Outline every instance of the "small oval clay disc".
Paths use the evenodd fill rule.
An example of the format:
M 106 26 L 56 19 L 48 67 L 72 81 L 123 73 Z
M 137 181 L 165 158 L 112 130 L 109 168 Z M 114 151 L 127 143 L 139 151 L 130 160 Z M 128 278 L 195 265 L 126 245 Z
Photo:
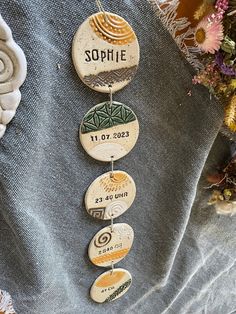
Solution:
M 80 127 L 80 140 L 83 147 L 89 155 L 98 160 L 107 162 L 113 160 L 117 160 L 123 157 L 130 152 L 135 145 L 139 134 L 139 124 L 135 113 L 127 106 L 121 103 L 113 101 L 111 105 L 109 101 L 97 105 L 90 109 L 84 117 Z
M 119 298 L 127 292 L 130 287 L 132 283 L 132 277 L 130 273 L 126 270 L 121 268 L 117 268 L 112 271 L 110 270 L 105 272 L 98 277 L 93 284 L 90 290 L 90 295 L 92 299 L 96 302 L 101 303 L 113 301 Z
M 132 227 L 125 223 L 117 223 L 113 225 L 113 230 L 111 230 L 111 226 L 108 226 L 100 230 L 93 238 L 90 243 L 88 250 L 88 254 L 90 259 L 92 263 L 98 266 L 104 267 L 108 267 L 112 265 L 112 263 L 115 264 L 124 258 L 129 252 L 132 246 L 133 241 L 134 237 L 134 233 Z
M 105 173 L 97 178 L 90 186 L 87 191 L 85 197 L 85 204 L 87 212 L 92 216 L 96 218 L 104 220 L 108 220 L 116 218 L 125 212 L 132 204 L 135 198 L 136 192 L 136 187 L 134 181 L 130 175 L 123 171 L 117 170 L 112 172 L 114 173 L 109 172 Z
M 129 83 L 136 73 L 139 62 L 139 46 L 137 38 L 131 26 L 121 17 L 115 14 L 107 12 L 105 16 L 103 12 L 99 12 L 87 18 L 79 28 L 74 37 L 72 48 L 72 57 L 74 65 L 79 76 L 84 83 L 91 88 L 99 92 L 109 93 L 109 85 L 111 85 L 113 92 L 118 91 Z

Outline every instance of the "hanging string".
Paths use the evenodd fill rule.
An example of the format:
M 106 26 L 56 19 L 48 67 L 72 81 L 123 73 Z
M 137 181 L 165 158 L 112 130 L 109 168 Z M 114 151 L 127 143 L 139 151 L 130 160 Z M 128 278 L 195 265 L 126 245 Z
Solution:
M 111 170 L 110 177 L 112 178 L 114 175 L 114 156 L 111 156 Z
M 109 87 L 110 99 L 110 106 L 112 106 L 113 99 L 112 86 L 111 85 L 107 86 Z
M 108 103 L 109 109 L 112 107 L 113 102 L 113 98 L 112 85 L 109 84 L 108 86 L 109 90 L 109 105 Z
M 114 228 L 114 222 L 113 213 L 111 216 L 111 232 L 113 232 Z
M 112 260 L 111 265 L 111 270 L 110 273 L 111 271 L 110 275 L 112 275 L 114 270 L 114 262 Z
M 96 0 L 96 4 L 97 6 L 99 11 L 102 12 L 103 12 L 104 16 L 104 17 L 107 23 L 107 15 L 102 4 L 101 0 Z

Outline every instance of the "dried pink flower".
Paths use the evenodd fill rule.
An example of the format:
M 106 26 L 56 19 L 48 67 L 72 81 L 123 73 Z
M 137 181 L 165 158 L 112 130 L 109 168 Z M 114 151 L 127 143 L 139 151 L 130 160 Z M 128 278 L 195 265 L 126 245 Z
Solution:
M 213 54 L 220 49 L 221 43 L 224 37 L 223 28 L 221 21 L 211 21 L 209 20 L 209 16 L 206 16 L 205 18 L 200 21 L 195 30 L 195 44 L 204 52 Z

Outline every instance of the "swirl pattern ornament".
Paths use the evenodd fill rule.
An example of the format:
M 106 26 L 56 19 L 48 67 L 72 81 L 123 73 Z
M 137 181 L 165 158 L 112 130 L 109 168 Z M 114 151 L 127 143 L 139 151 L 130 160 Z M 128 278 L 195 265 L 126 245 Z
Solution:
M 85 206 L 88 213 L 95 218 L 105 220 L 115 219 L 124 213 L 133 204 L 136 194 L 136 186 L 134 181 L 131 176 L 127 173 L 119 170 L 115 170 L 111 176 L 111 172 L 107 172 L 95 179 L 89 187 L 85 195 Z
M 106 245 L 110 242 L 112 237 L 111 233 L 107 232 L 102 233 L 98 238 L 95 238 L 94 243 L 94 245 L 98 248 L 102 247 Z
M 126 202 L 118 200 L 119 201 L 114 201 L 112 202 L 106 207 L 104 217 L 103 219 L 106 220 L 111 219 L 113 217 L 117 217 L 124 213 L 128 208 L 128 206 Z
M 12 61 L 8 55 L 3 51 L 0 51 L 0 82 L 2 83 L 8 81 L 12 76 L 14 72 L 14 69 Z
M 115 268 L 111 274 L 111 270 L 105 272 L 98 277 L 95 281 L 90 290 L 90 295 L 92 299 L 96 302 L 101 303 L 110 302 L 115 300 L 119 298 L 127 292 L 130 287 L 132 283 L 132 277 L 130 273 L 126 270 L 121 268 Z
M 6 125 L 11 121 L 15 114 L 21 99 L 21 94 L 19 89 L 25 80 L 27 72 L 27 65 L 25 56 L 21 48 L 17 45 L 13 39 L 11 30 L 0 15 L 0 138 L 2 138 L 4 134 L 6 129 Z
M 98 12 L 89 17 L 81 24 L 74 37 L 72 47 L 72 57 L 75 68 L 81 80 L 89 87 L 99 92 L 105 93 L 109 93 L 108 85 L 112 85 L 112 89 L 113 93 L 125 87 L 134 77 L 137 71 L 140 57 L 140 50 L 138 40 L 130 24 L 123 18 L 116 14 L 108 12 Z
M 102 267 L 110 267 L 112 262 L 115 264 L 117 263 L 127 256 L 132 246 L 134 237 L 134 232 L 131 226 L 125 223 L 114 223 L 112 229 L 111 225 L 107 226 L 103 228 L 95 234 L 89 245 L 88 250 L 88 255 L 91 262 L 96 265 Z

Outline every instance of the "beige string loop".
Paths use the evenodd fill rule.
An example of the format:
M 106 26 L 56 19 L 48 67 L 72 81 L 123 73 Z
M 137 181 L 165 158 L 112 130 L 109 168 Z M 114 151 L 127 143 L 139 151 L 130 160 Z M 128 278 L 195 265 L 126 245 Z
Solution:
M 112 275 L 114 270 L 114 262 L 112 260 L 111 265 L 110 275 Z
M 98 8 L 98 9 L 101 13 L 102 11 L 104 15 L 104 17 L 107 23 L 108 17 L 107 19 L 107 15 L 102 4 L 101 0 L 96 0 L 96 4 Z
M 111 219 L 111 232 L 115 231 L 114 230 L 114 219 L 112 214 Z
M 110 85 L 108 86 L 109 88 L 110 102 L 110 106 L 112 106 L 113 101 L 113 97 L 112 86 Z
M 114 175 L 114 156 L 111 156 L 111 170 L 110 177 L 112 178 Z

